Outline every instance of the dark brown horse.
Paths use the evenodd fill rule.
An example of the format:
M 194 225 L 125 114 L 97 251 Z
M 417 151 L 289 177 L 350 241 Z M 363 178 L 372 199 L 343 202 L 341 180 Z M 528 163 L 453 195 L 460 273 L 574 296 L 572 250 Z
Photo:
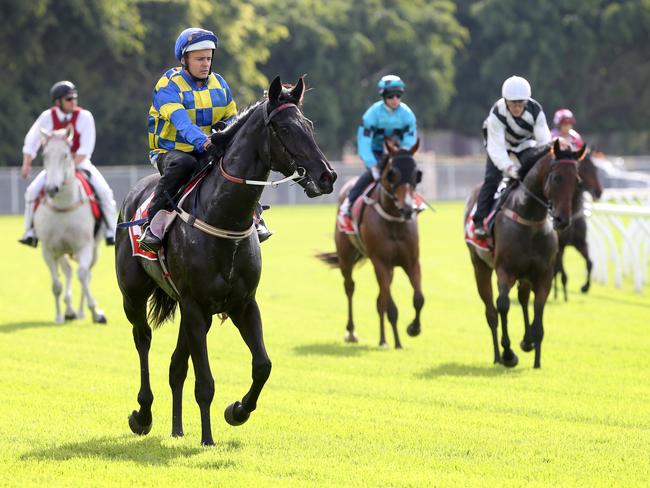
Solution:
M 416 336 L 421 332 L 420 315 L 424 302 L 421 286 L 418 227 L 415 213 L 412 205 L 416 186 L 421 181 L 422 175 L 413 157 L 419 146 L 419 139 L 410 150 L 399 149 L 388 138 L 385 143 L 389 153 L 384 157 L 381 180 L 368 196 L 359 226 L 359 241 L 337 229 L 335 233 L 336 252 L 318 254 L 320 259 L 341 270 L 344 280 L 344 286 L 348 301 L 348 317 L 346 342 L 357 342 L 352 309 L 352 301 L 355 285 L 352 276 L 354 265 L 366 256 L 371 260 L 380 289 L 377 301 L 377 310 L 380 320 L 380 347 L 386 346 L 384 317 L 387 313 L 393 331 L 396 348 L 402 348 L 397 328 L 398 310 L 391 296 L 390 288 L 393 277 L 394 267 L 398 266 L 404 269 L 414 289 L 413 303 L 416 314 L 406 332 L 411 336 Z M 343 201 L 355 181 L 346 183 L 339 196 L 339 204 Z
M 578 181 L 578 161 L 582 156 L 584 149 L 577 153 L 561 148 L 558 140 L 552 146 L 540 148 L 544 155 L 538 160 L 519 185 L 508 195 L 502 209 L 497 214 L 494 227 L 494 245 L 493 254 L 468 244 L 479 294 L 485 305 L 485 315 L 491 331 L 494 351 L 494 363 L 502 363 L 509 368 L 518 365 L 518 359 L 511 347 L 507 326 L 507 318 L 510 305 L 509 290 L 518 282 L 518 297 L 524 313 L 525 333 L 520 345 L 525 352 L 535 349 L 534 367 L 539 369 L 541 362 L 541 346 L 544 334 L 543 323 L 543 311 L 551 287 L 558 244 L 557 230 L 562 230 L 570 224 L 573 213 L 572 200 Z M 531 327 L 528 314 L 528 305 L 531 289 L 534 293 L 534 319 Z M 491 280 L 493 269 L 497 276 L 498 296 L 495 309 Z M 476 189 L 468 200 L 465 210 L 465 221 L 476 200 L 478 189 Z M 498 314 L 501 318 L 503 355 L 501 355 L 497 338 Z M 552 222 L 547 217 L 550 210 Z
M 215 314 L 230 317 L 252 354 L 252 385 L 241 401 L 233 402 L 225 411 L 225 420 L 232 425 L 240 425 L 247 421 L 271 372 L 271 365 L 263 339 L 261 314 L 255 298 L 262 265 L 258 238 L 251 219 L 263 189 L 258 183 L 266 181 L 272 169 L 288 176 L 297 175 L 309 198 L 332 192 L 336 174 L 315 142 L 311 123 L 304 116 L 300 108 L 304 91 L 303 78 L 291 89 L 283 88 L 278 76 L 270 85 L 267 99 L 256 103 L 237 118 L 224 134 L 230 139 L 220 166 L 207 174 L 194 196 L 183 204 L 186 211 L 193 212 L 196 219 L 186 222 L 176 219 L 164 241 L 168 267 L 175 286 L 170 285 L 158 262 L 133 257 L 127 230 L 119 229 L 116 245 L 116 270 L 126 315 L 133 327 L 133 337 L 140 361 L 140 389 L 137 397 L 140 408 L 129 416 L 129 426 L 134 433 L 145 435 L 151 430 L 153 394 L 150 387 L 148 355 L 152 336 L 150 320 L 156 327 L 172 316 L 178 303 L 181 315 L 177 344 L 171 359 L 169 378 L 173 403 L 172 436 L 182 436 L 182 394 L 191 356 L 196 380 L 194 392 L 201 414 L 202 445 L 213 444 L 210 413 L 215 387 L 209 364 L 206 337 Z M 153 175 L 140 181 L 126 198 L 121 211 L 121 221 L 128 220 L 154 189 L 159 177 Z M 147 303 L 150 299 L 151 305 L 147 316 Z
M 587 293 L 590 287 L 591 279 L 592 262 L 590 258 L 587 240 L 587 222 L 584 212 L 584 192 L 588 191 L 595 199 L 599 199 L 603 190 L 598 174 L 598 170 L 588 154 L 580 161 L 579 170 L 580 182 L 574 196 L 572 204 L 574 213 L 571 224 L 566 229 L 559 233 L 559 246 L 555 272 L 554 287 L 554 299 L 558 294 L 557 275 L 560 274 L 563 290 L 564 300 L 568 301 L 567 290 L 567 276 L 563 263 L 563 256 L 566 246 L 573 245 L 586 261 L 586 281 L 581 288 L 582 293 Z

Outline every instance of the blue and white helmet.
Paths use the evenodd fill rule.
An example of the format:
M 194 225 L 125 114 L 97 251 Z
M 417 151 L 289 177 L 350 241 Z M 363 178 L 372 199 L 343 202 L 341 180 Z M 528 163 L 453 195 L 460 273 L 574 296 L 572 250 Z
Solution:
M 218 45 L 218 39 L 213 32 L 200 28 L 193 27 L 184 30 L 179 36 L 175 44 L 175 56 L 180 61 L 185 53 L 198 50 L 209 49 L 215 50 Z
M 402 94 L 405 90 L 405 84 L 399 76 L 393 75 L 386 75 L 379 80 L 378 85 L 379 94 L 383 95 L 386 93 L 398 92 Z

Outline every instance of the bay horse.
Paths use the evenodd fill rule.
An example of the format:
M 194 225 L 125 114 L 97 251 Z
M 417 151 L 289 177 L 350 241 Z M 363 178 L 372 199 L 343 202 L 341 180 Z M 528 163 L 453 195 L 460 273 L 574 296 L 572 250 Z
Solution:
M 557 298 L 558 293 L 557 276 L 560 275 L 562 285 L 564 300 L 568 302 L 567 289 L 567 275 L 564 268 L 563 261 L 564 250 L 569 245 L 573 245 L 586 261 L 586 281 L 581 287 L 581 293 L 587 293 L 590 288 L 591 280 L 592 262 L 590 258 L 587 240 L 587 221 L 584 211 L 584 191 L 589 192 L 595 200 L 599 199 L 604 189 L 598 175 L 598 169 L 588 154 L 579 162 L 579 174 L 580 180 L 572 201 L 573 217 L 571 223 L 566 229 L 559 233 L 559 246 L 554 279 L 554 298 Z
M 89 199 L 80 181 L 76 176 L 76 168 L 71 150 L 73 131 L 70 127 L 51 131 L 41 128 L 44 168 L 46 172 L 45 193 L 34 214 L 34 227 L 36 234 L 42 242 L 42 254 L 50 272 L 56 312 L 55 323 L 84 317 L 84 304 L 86 300 L 94 323 L 107 323 L 103 310 L 99 309 L 90 289 L 91 269 L 97 260 L 99 240 L 95 232 L 96 221 L 93 215 Z M 70 257 L 78 262 L 77 274 L 82 290 L 79 307 L 76 313 L 72 306 L 71 282 L 72 274 Z M 64 295 L 65 313 L 61 313 L 60 300 L 63 287 L 59 277 L 59 268 L 63 271 L 65 282 L 65 291 Z
M 573 213 L 572 206 L 573 196 L 578 183 L 578 162 L 583 155 L 585 148 L 575 153 L 570 147 L 561 148 L 559 139 L 553 143 L 539 148 L 541 156 L 519 184 L 507 197 L 502 208 L 496 215 L 493 234 L 493 254 L 467 243 L 473 266 L 478 292 L 485 305 L 485 315 L 491 331 L 494 351 L 494 363 L 501 363 L 508 368 L 518 365 L 518 358 L 512 349 L 507 326 L 507 318 L 510 305 L 509 290 L 518 282 L 518 298 L 524 314 L 525 333 L 520 345 L 525 352 L 535 350 L 534 368 L 541 368 L 541 347 L 544 334 L 543 321 L 543 312 L 554 274 L 558 243 L 557 231 L 563 230 L 570 224 Z M 478 196 L 478 187 L 468 199 L 465 209 L 465 222 Z M 534 318 L 531 326 L 528 313 L 528 305 L 531 289 L 534 293 Z M 494 270 L 497 276 L 498 298 L 494 307 L 491 277 Z M 500 353 L 497 336 L 498 315 L 501 319 L 503 356 Z M 550 211 L 552 222 L 547 218 Z
M 151 430 L 153 394 L 150 387 L 148 355 L 152 336 L 149 320 L 156 327 L 172 316 L 178 303 L 181 317 L 176 348 L 171 358 L 169 377 L 173 403 L 172 436 L 183 437 L 182 414 L 182 393 L 190 356 L 195 373 L 195 398 L 199 406 L 201 419 L 201 444 L 214 445 L 211 429 L 210 408 L 215 389 L 208 359 L 206 337 L 215 314 L 227 315 L 238 329 L 252 355 L 252 385 L 242 399 L 231 404 L 224 411 L 225 420 L 232 425 L 240 425 L 247 421 L 271 372 L 271 363 L 264 345 L 261 314 L 255 297 L 261 273 L 261 257 L 258 238 L 253 223 L 253 214 L 271 170 L 300 177 L 298 181 L 310 198 L 332 192 L 336 174 L 315 141 L 311 122 L 303 116 L 301 108 L 305 86 L 302 78 L 291 88 L 284 87 L 277 76 L 269 86 L 267 98 L 257 102 L 242 113 L 224 132 L 229 141 L 219 165 L 206 175 L 195 196 L 194 215 L 199 226 L 190 225 L 176 218 L 163 242 L 169 271 L 176 289 L 169 285 L 158 262 L 133 257 L 128 232 L 120 228 L 116 242 L 116 272 L 126 315 L 133 327 L 133 336 L 140 362 L 140 389 L 137 397 L 140 408 L 129 416 L 129 426 L 134 433 L 144 435 Z M 144 200 L 151 195 L 160 176 L 152 175 L 140 181 L 127 196 L 121 210 L 120 220 L 129 219 Z M 220 238 L 199 229 L 208 226 L 221 232 Z M 192 205 L 185 201 L 183 208 L 187 211 Z M 152 301 L 147 317 L 147 301 Z
M 336 252 L 317 254 L 318 258 L 334 267 L 338 267 L 343 275 L 345 292 L 348 302 L 347 342 L 359 342 L 355 332 L 352 302 L 355 286 L 352 274 L 355 264 L 367 256 L 371 260 L 380 289 L 376 305 L 379 316 L 380 334 L 379 347 L 387 347 L 384 316 L 387 315 L 392 328 L 396 350 L 402 347 L 397 329 L 398 311 L 391 295 L 390 289 L 395 266 L 403 268 L 414 290 L 413 303 L 416 316 L 407 328 L 407 333 L 415 338 L 421 331 L 420 316 L 424 301 L 421 286 L 421 272 L 419 260 L 419 240 L 416 214 L 413 210 L 413 195 L 417 185 L 422 180 L 422 172 L 418 169 L 413 156 L 419 147 L 419 139 L 411 149 L 400 149 L 389 138 L 385 142 L 388 153 L 384 155 L 383 167 L 379 182 L 367 197 L 359 196 L 367 199 L 358 228 L 359 242 L 353 237 L 336 229 L 335 234 Z M 355 181 L 351 180 L 343 187 L 339 196 L 339 205 L 347 196 Z

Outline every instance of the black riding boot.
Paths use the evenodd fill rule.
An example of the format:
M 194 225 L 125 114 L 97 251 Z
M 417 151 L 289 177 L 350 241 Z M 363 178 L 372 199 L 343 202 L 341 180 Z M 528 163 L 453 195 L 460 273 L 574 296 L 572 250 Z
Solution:
M 477 200 L 477 208 L 473 218 L 475 226 L 475 236 L 479 241 L 487 238 L 488 232 L 484 225 L 484 220 L 488 215 L 492 207 L 494 200 L 494 195 L 502 178 L 502 173 L 493 163 L 488 156 L 486 165 L 485 178 L 484 182 L 480 190 Z
M 371 184 L 373 180 L 373 176 L 371 170 L 367 168 L 359 177 L 350 191 L 347 198 L 348 198 L 350 204 L 347 210 L 347 214 L 351 217 L 352 208 L 355 201 L 363 192 L 367 186 Z
M 163 154 L 158 157 L 158 168 L 161 173 L 161 177 L 155 190 L 155 192 L 148 210 L 148 221 L 144 226 L 145 229 L 138 242 L 141 248 L 147 251 L 156 253 L 160 248 L 162 244 L 162 238 L 154 234 L 149 224 L 158 211 L 171 208 L 169 199 L 174 199 L 178 191 L 187 182 L 198 166 L 198 160 L 191 154 L 175 150 Z

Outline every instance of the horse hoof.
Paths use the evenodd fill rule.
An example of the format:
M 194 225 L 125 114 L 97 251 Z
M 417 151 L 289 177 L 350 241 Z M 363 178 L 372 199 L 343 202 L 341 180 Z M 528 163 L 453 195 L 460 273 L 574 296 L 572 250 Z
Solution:
M 129 426 L 133 433 L 138 435 L 142 435 L 142 436 L 146 435 L 150 432 L 152 427 L 152 423 L 144 426 L 139 423 L 136 417 L 138 412 L 134 410 L 129 416 L 128 420 L 129 422 Z
M 411 323 L 407 328 L 407 332 L 409 336 L 414 337 L 418 336 L 420 334 L 421 330 L 420 326 L 419 324 Z
M 107 324 L 107 320 L 105 316 L 102 314 L 95 317 L 93 318 L 93 322 L 99 324 Z
M 224 412 L 224 417 L 227 423 L 233 426 L 238 426 L 243 424 L 250 418 L 250 413 L 245 410 L 242 405 L 240 401 L 236 401 L 227 407 Z M 245 414 L 245 416 L 242 420 L 236 419 L 236 411 L 239 410 L 239 415 Z
M 531 352 L 534 348 L 534 343 L 529 343 L 523 340 L 520 343 L 520 348 L 525 352 Z
M 507 359 L 506 358 L 502 358 L 502 363 L 505 367 L 510 368 L 516 367 L 518 363 L 518 359 L 517 355 L 512 352 L 512 357 Z
M 350 343 L 357 343 L 359 342 L 358 338 L 355 334 L 351 332 L 344 338 L 345 342 Z
M 582 293 L 586 293 L 588 292 L 590 288 L 590 284 L 586 284 L 581 287 L 581 291 Z
M 62 324 L 64 323 L 64 319 L 62 317 L 58 316 L 56 317 L 55 318 L 55 323 L 58 324 Z
M 74 312 L 67 312 L 64 317 L 65 321 L 69 321 L 77 319 L 77 314 Z
M 387 349 L 388 348 L 388 344 L 385 342 L 380 342 L 379 344 L 379 348 L 383 349 Z

